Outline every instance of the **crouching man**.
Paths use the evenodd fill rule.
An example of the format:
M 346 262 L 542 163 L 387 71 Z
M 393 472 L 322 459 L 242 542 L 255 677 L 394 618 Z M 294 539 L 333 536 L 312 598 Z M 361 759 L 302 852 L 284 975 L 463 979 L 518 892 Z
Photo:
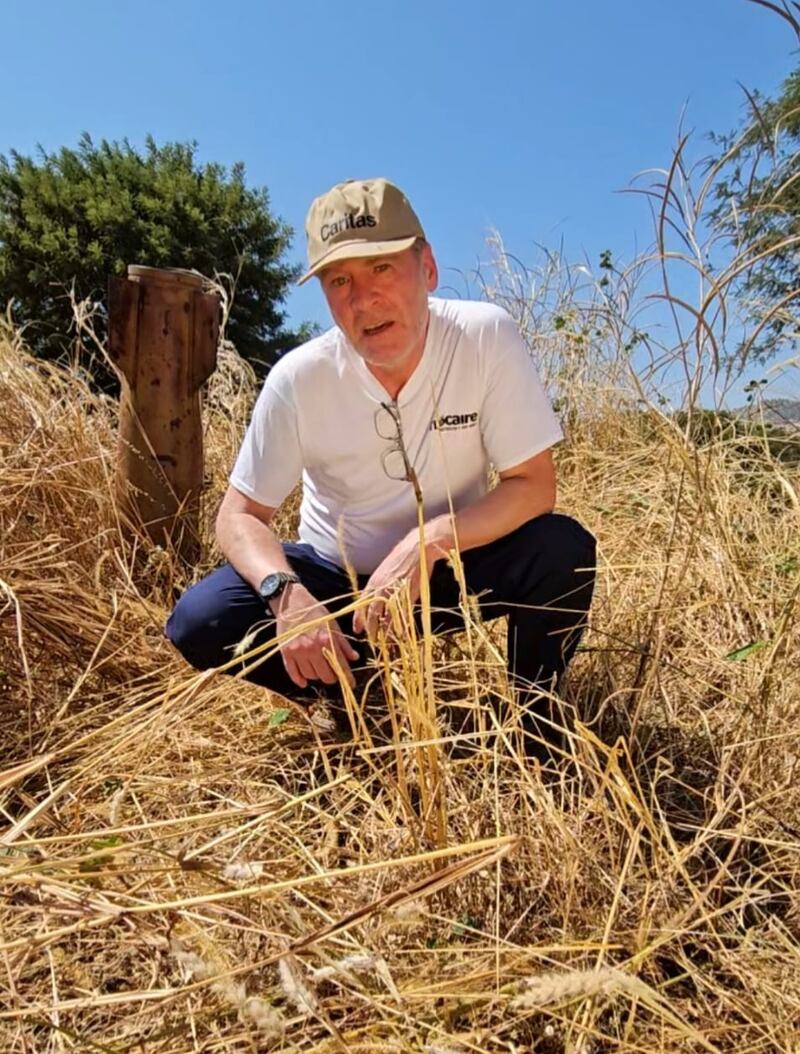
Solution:
M 371 638 L 384 614 L 385 597 L 402 582 L 419 598 L 420 544 L 424 545 L 437 633 L 458 624 L 459 589 L 447 557 L 454 548 L 460 552 L 468 591 L 476 595 L 484 618 L 507 617 L 509 672 L 525 710 L 524 722 L 533 754 L 559 739 L 551 725 L 551 695 L 577 646 L 589 608 L 594 580 L 594 538 L 572 518 L 554 513 L 556 485 L 551 448 L 563 435 L 517 327 L 505 310 L 486 303 L 434 298 L 438 268 L 418 217 L 401 191 L 384 179 L 340 183 L 312 203 L 306 222 L 309 268 L 301 283 L 316 275 L 336 326 L 283 357 L 270 371 L 258 399 L 217 518 L 217 540 L 228 562 L 183 594 L 164 632 L 192 665 L 203 670 L 230 661 L 234 647 L 258 624 L 254 644 L 322 618 L 326 625 L 297 635 L 248 675 L 252 681 L 295 699 L 338 680 L 323 651 L 333 650 L 348 679 L 367 656 L 364 635 Z M 303 483 L 298 541 L 280 543 L 271 527 L 273 514 L 301 478 Z M 368 602 L 352 617 L 331 614 L 353 599 L 346 564 L 358 573 L 358 591 Z M 424 509 L 424 544 L 418 528 L 417 500 Z M 487 485 L 490 464 L 500 478 L 493 490 Z

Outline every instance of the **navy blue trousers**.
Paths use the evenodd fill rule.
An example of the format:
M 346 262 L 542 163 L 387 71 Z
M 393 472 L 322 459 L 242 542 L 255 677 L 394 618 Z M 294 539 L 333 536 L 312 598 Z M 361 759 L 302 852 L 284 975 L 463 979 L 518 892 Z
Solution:
M 591 601 L 594 582 L 595 540 L 577 521 L 560 514 L 544 514 L 487 545 L 461 554 L 468 593 L 475 594 L 484 620 L 504 616 L 508 621 L 508 664 L 510 677 L 529 708 L 527 718 L 535 736 L 553 740 L 546 726 L 553 718 L 550 703 L 536 689 L 555 689 L 579 642 Z M 231 660 L 234 646 L 257 624 L 262 624 L 254 638 L 253 644 L 274 639 L 274 621 L 257 594 L 228 563 L 223 565 L 183 593 L 166 625 L 165 634 L 194 668 L 209 669 Z M 351 584 L 344 570 L 319 555 L 309 544 L 284 542 L 285 557 L 310 593 L 334 612 L 351 599 Z M 462 627 L 458 584 L 447 561 L 436 562 L 431 577 L 431 601 L 434 633 L 448 632 Z M 249 680 L 292 698 L 316 698 L 314 685 L 302 692 L 289 678 L 278 653 L 246 674 Z M 366 670 L 369 644 L 353 634 L 351 614 L 339 619 L 339 624 L 364 661 L 353 665 L 357 680 L 359 664 Z M 369 576 L 359 576 L 359 588 L 364 588 Z M 541 727 L 537 715 L 547 718 Z

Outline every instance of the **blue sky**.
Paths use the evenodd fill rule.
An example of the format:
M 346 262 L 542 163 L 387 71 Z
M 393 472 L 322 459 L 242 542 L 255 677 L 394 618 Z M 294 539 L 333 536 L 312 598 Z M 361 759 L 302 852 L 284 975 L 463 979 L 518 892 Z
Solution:
M 230 11 L 208 0 L 102 3 L 91 0 L 7 0 L 3 7 L 3 60 L 0 66 L 0 153 L 74 145 L 83 130 L 100 139 L 197 139 L 202 160 L 244 161 L 250 183 L 268 186 L 274 210 L 296 229 L 293 259 L 302 260 L 304 215 L 312 197 L 343 178 L 386 175 L 403 187 L 416 207 L 439 258 L 443 281 L 464 290 L 462 274 L 489 258 L 484 239 L 491 226 L 500 229 L 508 248 L 525 260 L 533 260 L 535 243 L 564 247 L 569 258 L 596 258 L 609 248 L 616 259 L 628 259 L 652 241 L 649 213 L 642 198 L 619 193 L 639 171 L 668 164 L 683 107 L 686 127 L 696 129 L 696 151 L 704 151 L 703 133 L 735 127 L 744 101 L 738 82 L 771 94 L 795 65 L 794 40 L 784 22 L 746 0 L 573 0 L 405 2 L 237 2 Z M 289 317 L 328 323 L 326 307 L 314 282 L 290 295 Z

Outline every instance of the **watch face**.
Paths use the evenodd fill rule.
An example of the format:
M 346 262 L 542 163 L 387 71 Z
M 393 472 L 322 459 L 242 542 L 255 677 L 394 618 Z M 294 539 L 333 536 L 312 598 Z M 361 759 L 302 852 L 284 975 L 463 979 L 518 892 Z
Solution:
M 259 591 L 262 598 L 267 599 L 271 597 L 279 590 L 281 583 L 281 579 L 278 573 L 274 573 L 265 577 L 261 584 Z

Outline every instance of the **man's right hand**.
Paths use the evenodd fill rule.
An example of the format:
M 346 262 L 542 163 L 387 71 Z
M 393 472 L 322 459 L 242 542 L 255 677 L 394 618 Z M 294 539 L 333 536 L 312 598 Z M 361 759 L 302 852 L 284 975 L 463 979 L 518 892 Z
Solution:
M 323 653 L 323 648 L 335 653 L 349 684 L 353 686 L 355 682 L 349 663 L 359 659 L 359 655 L 350 644 L 326 606 L 317 601 L 301 583 L 294 583 L 286 587 L 278 598 L 270 605 L 276 617 L 276 634 L 280 637 L 305 623 L 326 619 L 325 623 L 315 626 L 307 631 L 292 636 L 281 648 L 284 665 L 291 680 L 300 688 L 306 688 L 309 681 L 319 680 L 327 684 L 337 683 L 338 677 Z

